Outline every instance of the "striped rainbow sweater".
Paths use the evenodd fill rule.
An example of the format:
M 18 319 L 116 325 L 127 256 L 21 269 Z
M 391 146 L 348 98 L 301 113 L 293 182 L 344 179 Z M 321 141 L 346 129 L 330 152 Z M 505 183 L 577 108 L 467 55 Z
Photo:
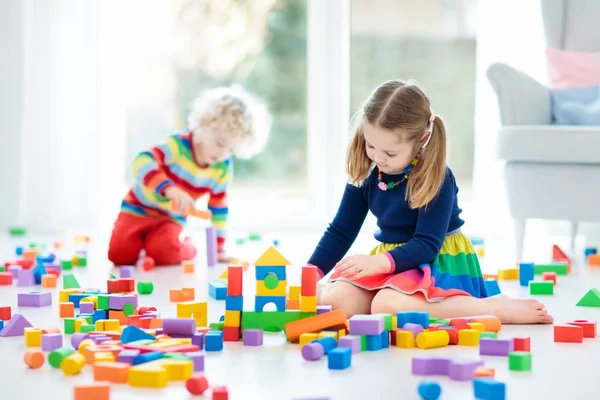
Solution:
M 208 166 L 200 166 L 196 161 L 191 140 L 192 132 L 188 131 L 170 136 L 165 143 L 140 153 L 135 160 L 133 170 L 135 181 L 122 203 L 121 210 L 138 216 L 155 217 L 168 217 L 183 225 L 185 224 L 185 216 L 169 211 L 169 200 L 163 196 L 165 189 L 172 184 L 184 190 L 195 200 L 208 194 L 208 207 L 212 214 L 212 223 L 216 230 L 218 251 L 222 252 L 224 248 L 226 232 L 226 223 L 228 212 L 226 193 L 232 178 L 233 168 L 233 163 L 231 159 Z

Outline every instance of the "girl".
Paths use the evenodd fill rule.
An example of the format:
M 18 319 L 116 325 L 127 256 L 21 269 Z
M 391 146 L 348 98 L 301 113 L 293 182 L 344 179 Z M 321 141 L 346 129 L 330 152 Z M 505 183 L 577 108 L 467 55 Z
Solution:
M 343 309 L 347 315 L 375 313 L 396 313 L 400 311 L 428 311 L 432 317 L 445 318 L 495 314 L 505 323 L 552 323 L 553 319 L 541 303 L 531 299 L 519 300 L 501 296 L 488 298 L 478 260 L 470 240 L 460 231 L 463 224 L 457 202 L 458 189 L 452 172 L 446 165 L 446 135 L 443 120 L 431 111 L 429 98 L 414 85 L 394 80 L 383 83 L 374 91 L 356 116 L 356 129 L 347 154 L 346 169 L 351 181 L 347 185 L 337 214 L 319 242 L 308 263 L 318 266 L 323 276 L 334 269 L 329 282 L 323 289 L 318 302 Z M 368 255 L 354 255 L 343 258 L 356 238 L 369 210 L 375 215 L 379 228 L 374 237 L 382 243 Z
M 266 142 L 270 128 L 271 120 L 266 108 L 249 94 L 239 87 L 221 87 L 206 91 L 194 101 L 188 120 L 189 130 L 170 136 L 165 143 L 140 153 L 134 162 L 135 182 L 122 202 L 121 210 L 115 223 L 109 246 L 108 257 L 115 265 L 130 265 L 135 264 L 142 249 L 159 265 L 179 264 L 183 260 L 193 259 L 197 252 L 190 239 L 180 240 L 186 214 L 194 208 L 195 202 L 201 196 L 208 195 L 208 207 L 212 214 L 212 222 L 216 229 L 219 262 L 230 262 L 224 251 L 226 233 L 225 228 L 228 211 L 226 194 L 232 178 L 233 167 L 232 154 L 246 159 L 258 153 Z M 176 207 L 174 211 L 170 206 L 172 201 Z

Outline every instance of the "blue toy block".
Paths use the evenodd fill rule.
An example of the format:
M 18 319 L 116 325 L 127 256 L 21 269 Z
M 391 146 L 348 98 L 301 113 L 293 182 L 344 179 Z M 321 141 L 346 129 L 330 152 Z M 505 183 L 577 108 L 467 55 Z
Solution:
M 209 296 L 217 300 L 225 300 L 227 295 L 227 286 L 223 281 L 219 280 L 214 280 L 210 282 L 209 283 Z
M 327 353 L 328 363 L 328 369 L 341 370 L 350 367 L 351 363 L 352 353 L 352 349 L 347 347 L 336 347 Z
M 242 311 L 243 309 L 243 296 L 227 296 L 225 300 L 226 300 L 225 310 L 236 311 Z
M 286 266 L 255 266 L 255 280 L 264 280 L 267 274 L 272 273 L 276 274 L 277 278 L 281 281 L 286 279 Z
M 382 349 L 382 344 L 381 335 L 379 334 L 377 335 L 365 335 L 366 337 L 366 343 L 367 351 L 377 351 Z
M 594 255 L 597 254 L 597 249 L 594 247 L 586 247 L 584 251 L 584 256 L 587 261 L 588 256 L 592 254 Z
M 38 259 L 35 266 L 33 270 L 34 277 L 36 284 L 41 284 L 41 278 L 42 276 L 47 274 L 47 272 L 43 263 L 43 262 Z
M 4 327 L 4 321 L 2 320 L 0 320 L 0 332 Z
M 20 257 L 21 256 L 23 255 L 23 250 L 24 250 L 23 246 L 16 246 L 15 252 L 16 256 Z
M 505 383 L 496 381 L 492 378 L 478 378 L 473 380 L 474 396 L 475 398 L 483 400 L 505 400 L 506 394 L 506 390 Z
M 121 343 L 128 343 L 140 340 L 155 340 L 155 337 L 135 326 L 127 326 L 122 332 L 120 339 Z
M 221 351 L 223 348 L 223 332 L 221 331 L 210 330 L 205 333 L 204 338 L 205 341 L 204 348 L 205 351 Z
M 501 294 L 501 290 L 500 290 L 498 282 L 494 279 L 488 279 L 484 281 L 486 292 L 488 297 L 494 296 L 500 294 Z
M 219 318 L 219 322 L 224 322 L 224 315 L 221 315 L 220 320 Z
M 324 350 L 324 354 L 328 354 L 331 351 L 337 347 L 337 342 L 335 338 L 331 336 L 323 336 L 325 337 L 318 338 L 312 341 L 312 343 L 318 343 L 322 345 Z
M 420 396 L 423 400 L 438 400 L 441 394 L 441 388 L 439 384 L 435 382 L 431 381 L 421 381 L 418 386 L 418 392 Z
M 99 320 L 103 320 L 108 319 L 108 311 L 106 310 L 101 310 L 97 309 L 96 311 L 95 309 L 92 315 L 92 323 L 94 323 Z
M 91 294 L 81 293 L 71 293 L 73 294 L 69 294 L 68 301 L 73 303 L 75 308 L 79 308 L 80 301 L 84 298 L 91 296 L 89 295 Z
M 484 246 L 484 239 L 480 237 L 474 236 L 470 237 L 469 238 L 473 246 Z
M 407 323 L 412 323 L 421 325 L 426 330 L 429 326 L 429 312 L 397 312 L 397 327 L 401 328 Z
M 133 365 L 137 365 L 157 360 L 162 359 L 164 355 L 164 353 L 160 352 L 147 352 L 149 353 L 144 353 L 136 356 L 133 361 Z
M 535 268 L 534 263 L 520 263 L 519 266 L 519 278 L 520 286 L 524 287 L 528 287 L 529 283 L 529 282 L 534 280 L 534 272 Z
M 381 348 L 384 349 L 389 348 L 390 342 L 390 331 L 388 331 L 384 330 L 380 335 L 381 339 Z
M 284 312 L 286 308 L 286 296 L 255 296 L 255 312 L 262 312 L 266 304 L 270 303 L 274 303 L 278 312 Z

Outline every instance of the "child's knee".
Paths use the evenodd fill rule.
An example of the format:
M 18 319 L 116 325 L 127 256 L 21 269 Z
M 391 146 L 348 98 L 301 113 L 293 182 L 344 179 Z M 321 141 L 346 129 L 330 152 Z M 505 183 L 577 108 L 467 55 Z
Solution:
M 371 314 L 377 314 L 381 313 L 386 314 L 393 314 L 399 311 L 402 307 L 402 303 L 397 295 L 393 290 L 389 289 L 381 289 L 375 296 L 371 304 Z
M 344 292 L 343 287 L 338 286 L 334 283 L 328 283 L 323 287 L 319 297 L 319 304 L 326 305 L 331 305 L 333 310 L 334 309 L 342 308 L 343 304 L 348 302 L 348 296 Z

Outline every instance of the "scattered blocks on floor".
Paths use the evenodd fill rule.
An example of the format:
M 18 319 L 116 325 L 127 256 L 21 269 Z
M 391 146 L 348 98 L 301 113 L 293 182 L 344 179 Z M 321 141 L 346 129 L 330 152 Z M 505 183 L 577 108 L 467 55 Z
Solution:
M 223 331 L 217 331 L 211 330 L 207 332 L 204 337 L 205 339 L 205 351 L 221 351 L 223 348 Z
M 574 325 L 564 324 L 566 325 L 554 325 L 554 342 L 573 343 L 583 343 L 583 327 Z
M 554 272 L 544 272 L 542 275 L 542 280 L 545 281 L 552 281 L 555 287 L 557 283 L 557 274 Z
M 418 393 L 423 400 L 438 400 L 441 394 L 441 386 L 437 382 L 429 381 L 421 381 L 418 386 Z
M 339 370 L 349 368 L 351 364 L 352 351 L 350 348 L 342 347 L 337 347 L 327 352 L 328 364 L 328 369 L 334 369 Z
M 504 382 L 499 382 L 492 378 L 479 378 L 473 380 L 474 397 L 478 399 L 487 400 L 505 400 L 506 396 L 506 386 Z
M 513 339 L 500 339 L 480 338 L 479 345 L 479 354 L 482 355 L 502 356 L 506 356 L 514 351 L 514 343 Z
M 530 352 L 530 337 L 514 337 L 513 339 L 513 343 L 514 351 L 526 352 Z
M 27 366 L 32 369 L 37 369 L 43 366 L 43 365 L 45 361 L 45 357 L 43 353 L 39 351 L 35 350 L 29 350 L 25 352 L 24 357 L 24 361 Z
M 0 337 L 5 337 L 24 336 L 24 329 L 27 328 L 32 327 L 32 325 L 25 317 L 20 314 L 14 314 L 10 320 L 4 324 L 4 328 L 0 332 Z
M 530 371 L 532 367 L 532 353 L 528 352 L 522 352 L 518 351 L 514 352 L 508 354 L 509 370 L 514 371 Z
M 530 295 L 550 295 L 554 294 L 554 283 L 551 281 L 529 281 L 529 287 Z
M 595 338 L 597 334 L 597 325 L 596 321 L 588 320 L 572 320 L 574 321 L 569 321 L 565 324 L 579 326 L 583 329 L 583 338 Z
M 462 329 L 458 331 L 458 345 L 467 346 L 477 346 L 479 343 L 480 335 L 480 331 L 471 329 Z
M 498 280 L 515 280 L 519 279 L 519 269 L 515 268 L 509 268 L 505 269 L 499 269 L 498 272 Z
M 579 301 L 576 305 L 578 306 L 585 307 L 600 307 L 600 292 L 598 289 L 594 288 L 588 291 Z
M 525 287 L 529 286 L 529 282 L 534 280 L 535 271 L 535 267 L 534 263 L 519 263 L 519 269 L 518 274 L 519 278 L 520 286 Z

